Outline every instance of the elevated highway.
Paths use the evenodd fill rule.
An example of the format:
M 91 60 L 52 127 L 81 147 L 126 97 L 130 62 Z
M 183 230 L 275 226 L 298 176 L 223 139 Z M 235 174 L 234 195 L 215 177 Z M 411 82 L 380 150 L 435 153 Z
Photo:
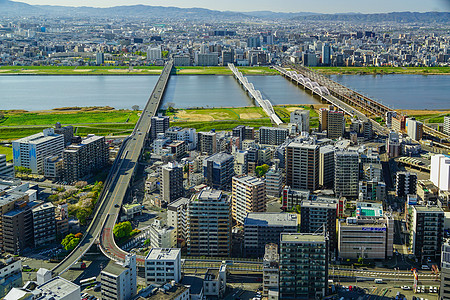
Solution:
M 53 275 L 60 275 L 66 271 L 86 253 L 93 244 L 99 242 L 101 251 L 109 258 L 118 261 L 122 261 L 127 253 L 122 250 L 115 244 L 113 234 L 113 228 L 116 222 L 120 212 L 121 205 L 127 194 L 138 166 L 138 162 L 142 153 L 150 131 L 151 123 L 151 117 L 155 115 L 159 107 L 173 67 L 173 62 L 169 61 L 164 68 L 154 89 L 131 135 L 125 139 L 108 176 L 98 202 L 93 219 L 79 244 L 65 259 L 52 269 Z

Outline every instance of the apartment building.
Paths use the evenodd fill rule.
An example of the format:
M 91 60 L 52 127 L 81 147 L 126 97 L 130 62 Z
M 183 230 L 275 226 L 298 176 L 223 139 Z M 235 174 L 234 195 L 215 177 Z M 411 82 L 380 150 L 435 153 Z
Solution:
M 39 133 L 23 138 L 17 140 L 12 143 L 13 147 L 13 154 L 14 166 L 19 166 L 28 168 L 32 170 L 32 173 L 39 174 L 44 174 L 44 158 L 56 155 L 61 155 L 64 149 L 64 135 L 56 134 L 53 128 L 48 128 Z
M 319 186 L 327 188 L 333 188 L 334 185 L 335 167 L 334 155 L 335 151 L 334 146 L 330 145 L 326 145 L 319 148 Z
M 160 114 L 157 116 L 151 117 L 151 121 L 150 136 L 151 141 L 155 140 L 157 138 L 158 134 L 163 133 L 163 135 L 170 126 L 170 117 L 168 116 L 163 116 Z
M 339 197 L 357 198 L 359 189 L 359 155 L 357 152 L 344 150 L 340 150 L 335 152 L 335 180 L 334 185 L 335 195 Z
M 34 234 L 34 243 L 35 247 L 36 247 L 52 243 L 56 241 L 56 227 L 55 210 L 55 206 L 51 203 L 44 203 L 32 209 L 33 226 Z
M 289 134 L 289 132 L 287 128 L 270 127 L 260 127 L 259 130 L 259 143 L 263 145 L 280 145 L 284 143 L 286 139 Z
M 296 110 L 290 113 L 290 123 L 292 123 L 297 124 L 300 132 L 309 132 L 310 126 L 310 114 L 309 110 Z
M 153 283 L 160 284 L 170 283 L 173 279 L 177 284 L 181 279 L 181 250 L 173 248 L 151 248 L 145 259 L 145 278 L 148 285 Z
M 417 174 L 412 172 L 397 172 L 396 175 L 396 193 L 397 197 L 405 197 L 408 195 L 415 195 L 417 192 Z
M 5 154 L 0 154 L 0 176 L 10 177 L 14 177 L 14 166 L 13 164 L 7 163 Z
M 189 199 L 185 198 L 179 198 L 179 199 L 169 204 L 167 208 L 167 225 L 173 227 L 176 231 L 176 236 L 177 240 L 181 240 L 185 241 L 187 234 L 187 214 Z
M 266 189 L 264 180 L 251 176 L 244 175 L 240 176 L 236 176 L 232 178 L 232 215 L 233 219 L 238 225 L 242 225 L 246 217 L 248 212 L 264 212 L 266 209 Z
M 183 177 L 183 167 L 175 162 L 173 163 L 171 162 L 161 168 L 161 184 L 160 188 L 161 194 L 161 199 L 166 203 L 171 203 L 179 198 L 184 196 Z
M 265 252 L 263 260 L 263 295 L 271 299 L 278 299 L 279 295 L 279 263 L 278 244 L 273 243 L 265 244 Z
M 313 191 L 319 188 L 319 151 L 320 147 L 318 145 L 311 143 L 303 143 L 291 142 L 286 148 L 285 153 L 286 175 L 286 185 L 295 189 L 305 189 Z
M 265 175 L 266 179 L 265 178 L 266 186 L 266 192 L 267 196 L 278 198 L 280 197 L 283 186 L 283 172 L 276 166 L 278 165 L 274 165 Z
M 197 146 L 199 152 L 204 153 L 211 155 L 217 152 L 218 151 L 217 142 L 217 134 L 214 132 L 198 132 L 198 142 Z
M 101 299 L 106 300 L 131 300 L 136 295 L 137 289 L 137 277 L 136 256 L 128 254 L 125 258 L 124 264 L 118 264 L 112 261 L 111 260 L 100 273 L 101 283 Z
M 230 190 L 232 183 L 232 178 L 234 175 L 234 159 L 232 155 L 225 153 L 217 153 L 203 160 L 203 174 L 206 179 L 207 184 L 211 187 L 215 189 L 224 190 Z

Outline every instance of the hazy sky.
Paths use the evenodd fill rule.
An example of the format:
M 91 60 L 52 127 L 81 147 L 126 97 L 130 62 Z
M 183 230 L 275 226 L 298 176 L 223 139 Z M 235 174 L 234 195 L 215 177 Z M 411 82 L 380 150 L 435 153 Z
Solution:
M 17 0 L 31 4 L 48 5 L 83 6 L 106 7 L 121 5 L 130 5 L 139 4 L 165 6 L 190 7 L 199 7 L 218 10 L 244 11 L 267 10 L 285 12 L 313 12 L 330 13 L 353 12 L 372 13 L 381 12 L 404 11 L 450 11 L 450 0 L 364 0 L 283 0 L 279 1 L 273 0 L 227 0 L 223 1 L 213 0 Z

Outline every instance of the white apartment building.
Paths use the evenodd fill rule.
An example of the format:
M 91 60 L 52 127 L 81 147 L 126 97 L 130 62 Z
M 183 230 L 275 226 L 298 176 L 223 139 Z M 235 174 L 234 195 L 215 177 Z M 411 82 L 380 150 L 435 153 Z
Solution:
M 55 133 L 53 128 L 48 128 L 39 133 L 17 140 L 12 143 L 13 147 L 13 153 L 14 165 L 28 168 L 32 170 L 32 173 L 43 174 L 44 170 L 44 159 L 51 156 L 58 155 L 62 155 L 64 148 L 64 135 L 56 134 Z
M 162 226 L 160 220 L 156 219 L 153 224 L 149 227 L 150 243 L 151 248 L 171 248 L 176 246 L 177 237 L 176 234 L 176 230 L 174 227 Z
M 152 248 L 145 259 L 145 276 L 147 284 L 155 283 L 162 284 L 169 282 L 173 280 L 178 283 L 181 279 L 181 250 L 173 248 Z
M 101 272 L 101 296 L 103 300 L 127 300 L 131 299 L 136 295 L 137 289 L 137 277 L 136 256 L 128 254 L 125 259 L 125 262 L 121 265 L 111 261 Z
M 438 154 L 440 155 L 435 155 L 431 157 L 431 166 L 430 179 L 433 183 L 435 185 L 442 191 L 450 191 L 450 156 L 446 155 Z

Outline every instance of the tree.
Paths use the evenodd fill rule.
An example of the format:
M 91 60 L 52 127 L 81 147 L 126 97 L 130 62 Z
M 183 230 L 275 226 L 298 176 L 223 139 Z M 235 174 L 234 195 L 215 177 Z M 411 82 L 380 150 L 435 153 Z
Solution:
M 69 234 L 62 240 L 61 244 L 64 248 L 64 249 L 68 251 L 72 251 L 78 244 L 80 242 L 80 238 L 76 238 L 74 234 Z
M 146 239 L 144 242 L 144 246 L 149 246 L 151 242 L 150 239 Z
M 113 233 L 116 238 L 121 239 L 127 237 L 129 237 L 133 229 L 131 223 L 128 221 L 124 222 L 122 222 L 115 225 L 113 229 Z
M 83 235 L 81 234 L 83 233 L 76 233 L 75 236 L 75 238 L 77 238 L 81 239 Z
M 297 205 L 296 208 L 297 213 L 300 214 L 301 212 L 301 206 L 299 205 Z
M 139 105 L 133 105 L 132 108 L 134 111 L 138 111 L 139 109 Z
M 256 167 L 256 169 L 255 170 L 258 177 L 262 177 L 266 174 L 269 169 L 269 166 L 266 164 L 264 164 L 264 165 Z
M 79 221 L 81 225 L 86 225 L 86 219 L 91 213 L 91 211 L 86 208 L 80 208 L 76 213 L 76 217 Z

